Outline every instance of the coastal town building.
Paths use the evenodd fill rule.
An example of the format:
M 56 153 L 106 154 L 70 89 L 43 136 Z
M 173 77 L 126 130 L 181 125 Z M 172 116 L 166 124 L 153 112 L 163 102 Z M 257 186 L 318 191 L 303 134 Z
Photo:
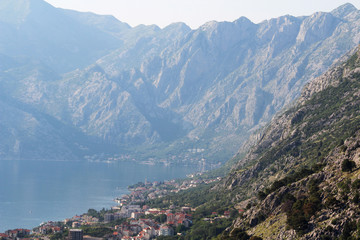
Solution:
M 27 229 L 15 229 L 13 230 L 7 230 L 5 233 L 8 237 L 12 239 L 23 238 L 29 235 L 31 231 Z
M 83 230 L 79 229 L 70 229 L 69 234 L 69 240 L 83 240 Z
M 174 231 L 173 228 L 167 225 L 164 225 L 160 227 L 160 231 L 159 236 L 172 236 L 174 235 Z

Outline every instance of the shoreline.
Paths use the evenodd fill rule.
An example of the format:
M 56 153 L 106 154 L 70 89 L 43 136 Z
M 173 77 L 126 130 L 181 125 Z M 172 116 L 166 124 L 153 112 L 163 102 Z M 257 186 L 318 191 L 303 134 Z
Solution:
M 70 161 L 63 162 L 53 161 L 3 161 L 1 165 L 2 171 L 5 172 L 4 178 L 9 179 L 2 188 L 2 199 L 0 199 L 1 217 L 0 222 L 1 232 L 20 227 L 30 229 L 37 226 L 41 223 L 51 220 L 55 220 L 60 221 L 73 215 L 87 212 L 88 208 L 94 208 L 98 210 L 105 208 L 109 209 L 116 204 L 112 199 L 129 193 L 128 187 L 140 181 L 144 181 L 145 175 L 152 181 L 159 179 L 172 179 L 182 178 L 194 170 L 188 167 L 160 167 L 132 162 L 124 162 L 117 164 L 78 162 L 74 163 Z M 19 189 L 15 192 L 14 193 L 14 189 Z M 38 175 L 39 168 L 41 170 Z
M 150 199 L 160 198 L 169 194 L 174 193 L 198 186 L 200 184 L 208 184 L 216 181 L 220 181 L 222 179 L 220 177 L 210 180 L 196 180 L 186 177 L 188 178 L 180 179 L 165 180 L 160 182 L 156 181 L 152 182 L 145 181 L 130 185 L 127 187 L 128 191 L 120 197 L 119 196 L 111 200 L 118 205 L 112 205 L 110 209 L 94 210 L 97 211 L 104 211 L 108 213 L 115 211 L 119 211 L 125 206 L 136 206 L 137 204 L 141 204 Z M 91 209 L 89 209 L 88 213 L 84 213 L 80 215 L 76 215 L 71 218 L 67 218 L 63 220 L 56 221 L 52 221 L 44 222 L 34 227 L 30 231 L 33 233 L 35 229 L 40 229 L 44 226 L 48 226 L 50 224 L 57 223 L 55 224 L 61 223 L 72 222 L 77 219 L 83 221 L 82 217 L 88 219 L 88 214 Z M 159 195 L 154 196 L 150 194 L 152 194 L 165 187 L 167 190 Z M 94 222 L 92 224 L 96 223 L 100 224 L 102 222 L 99 219 Z M 198 173 L 192 174 L 190 175 L 194 176 L 202 176 Z M 92 223 L 85 219 L 86 224 Z M 143 194 L 147 196 L 141 195 Z

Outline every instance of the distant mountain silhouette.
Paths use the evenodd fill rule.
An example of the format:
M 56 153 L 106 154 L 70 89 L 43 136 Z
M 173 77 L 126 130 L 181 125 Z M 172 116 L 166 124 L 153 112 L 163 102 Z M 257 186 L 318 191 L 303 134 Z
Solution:
M 55 8 L 41 0 L 8 0 L 0 2 L 0 53 L 0 84 L 2 96 L 7 98 L 2 103 L 2 110 L 10 113 L 0 117 L 0 127 L 6 129 L 0 142 L 0 156 L 6 158 L 26 158 L 29 147 L 34 156 L 41 158 L 46 148 L 46 157 L 61 158 L 65 156 L 81 158 L 85 155 L 123 153 L 125 148 L 129 154 L 140 158 L 171 159 L 176 162 L 195 161 L 204 157 L 213 163 L 223 162 L 234 154 L 250 133 L 264 126 L 277 111 L 297 97 L 305 83 L 321 74 L 358 43 L 360 38 L 360 11 L 350 4 L 344 5 L 329 13 L 316 13 L 307 17 L 285 16 L 255 24 L 243 17 L 233 22 L 210 22 L 193 31 L 183 23 L 176 23 L 162 29 L 156 26 L 140 26 L 132 28 L 112 17 Z M 88 151 L 94 143 L 110 147 L 106 150 Z M 69 127 L 66 131 L 54 131 L 59 127 L 50 120 L 55 119 L 58 124 Z M 34 144 L 30 146 L 25 144 L 29 136 Z M 77 135 L 67 137 L 73 128 Z M 40 118 L 33 110 L 42 114 Z M 37 128 L 27 127 L 30 123 Z M 22 127 L 27 131 L 20 134 Z

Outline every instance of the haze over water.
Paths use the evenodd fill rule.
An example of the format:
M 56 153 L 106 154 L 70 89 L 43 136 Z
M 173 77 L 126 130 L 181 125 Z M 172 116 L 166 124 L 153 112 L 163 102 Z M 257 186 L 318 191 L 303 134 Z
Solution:
M 54 162 L 52 161 L 0 161 L 0 174 L 2 181 L 0 181 L 0 232 L 10 229 L 19 228 L 26 228 L 31 229 L 37 226 L 42 222 L 60 220 L 84 213 L 90 208 L 100 209 L 109 208 L 117 204 L 112 199 L 127 193 L 127 186 L 145 180 L 146 177 L 148 181 L 161 181 L 184 177 L 188 174 L 194 172 L 194 168 L 177 166 L 167 167 L 160 165 L 143 165 L 132 162 L 100 163 L 61 161 Z

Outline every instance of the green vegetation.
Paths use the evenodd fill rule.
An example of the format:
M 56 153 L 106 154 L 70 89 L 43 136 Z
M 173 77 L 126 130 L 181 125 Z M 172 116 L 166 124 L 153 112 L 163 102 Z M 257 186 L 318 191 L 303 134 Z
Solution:
M 128 189 L 135 189 L 139 187 L 145 187 L 145 184 L 142 182 L 138 182 L 138 183 L 128 186 Z
M 360 188 L 360 179 L 356 179 L 352 184 L 352 188 L 355 190 L 359 190 Z
M 348 159 L 344 159 L 341 166 L 342 166 L 342 171 L 347 172 L 351 172 L 356 166 L 355 162 Z
M 314 171 L 309 169 L 306 167 L 304 167 L 292 174 L 290 174 L 282 179 L 274 182 L 273 183 L 270 188 L 265 190 L 265 193 L 268 194 L 273 192 L 282 187 L 292 183 L 300 180 L 314 173 Z
M 198 196 L 204 196 L 205 202 L 191 200 L 187 199 L 191 196 L 196 197 L 194 192 L 179 197 L 190 206 L 198 206 L 194 216 L 196 226 L 192 227 L 204 235 L 208 234 L 206 224 L 198 221 L 207 216 L 213 211 L 221 211 L 232 206 L 231 200 L 236 195 L 239 202 L 250 195 L 248 187 L 257 181 L 263 181 L 264 189 L 256 194 L 261 203 L 270 193 L 276 193 L 281 188 L 300 181 L 308 185 L 296 194 L 287 193 L 280 197 L 282 210 L 286 215 L 286 223 L 287 227 L 295 230 L 300 235 L 309 231 L 309 221 L 317 212 L 323 208 L 335 209 L 343 205 L 349 200 L 356 204 L 360 204 L 360 180 L 356 180 L 352 183 L 346 179 L 338 184 L 338 190 L 325 194 L 319 187 L 321 180 L 314 178 L 315 173 L 322 171 L 327 164 L 327 156 L 335 150 L 339 149 L 342 154 L 349 157 L 349 151 L 353 151 L 345 140 L 353 137 L 356 132 L 360 130 L 360 97 L 357 93 L 360 88 L 360 74 L 353 74 L 349 77 L 338 79 L 339 85 L 330 86 L 314 95 L 302 105 L 295 106 L 285 113 L 290 121 L 287 137 L 280 138 L 281 134 L 275 139 L 270 139 L 263 141 L 253 149 L 253 154 L 257 160 L 244 163 L 242 169 L 234 170 L 231 174 L 237 178 L 245 177 L 246 181 L 241 180 L 241 185 L 235 183 L 230 192 L 217 190 L 220 197 L 214 196 L 210 188 L 200 190 Z M 352 172 L 356 167 L 356 163 L 346 158 L 342 163 L 341 168 L 343 172 Z M 348 223 L 342 234 L 342 239 L 348 239 L 354 231 L 353 224 Z M 347 63 L 347 67 L 353 69 L 359 65 L 359 58 L 356 53 Z M 228 231 L 216 239 L 231 239 L 232 235 Z M 243 230 L 239 229 L 239 234 L 245 233 L 243 237 L 239 235 L 237 239 L 250 239 Z M 260 223 L 268 217 L 260 214 L 255 222 Z M 274 181 L 268 181 L 269 177 L 279 179 Z M 331 225 L 326 230 L 332 232 Z M 175 203 L 176 200 L 167 199 Z M 234 183 L 229 180 L 229 185 Z M 323 239 L 328 238 L 325 234 Z M 253 204 L 248 207 L 252 208 Z
M 270 187 L 265 189 L 264 191 L 260 191 L 258 192 L 258 196 L 259 200 L 264 200 L 268 194 L 269 194 L 276 191 L 280 188 L 282 187 L 298 181 L 312 174 L 321 170 L 324 166 L 323 164 L 314 164 L 311 170 L 306 167 L 303 167 L 293 173 L 288 174 L 287 176 L 279 180 L 274 181 Z
M 287 209 L 285 209 L 287 216 L 287 225 L 291 228 L 297 231 L 297 233 L 301 234 L 305 233 L 308 228 L 308 222 L 315 213 L 320 210 L 322 206 L 322 202 L 318 185 L 320 183 L 315 180 L 310 180 L 307 187 L 308 189 L 308 194 L 303 196 L 299 196 L 297 199 L 292 196 L 287 198 L 285 206 L 287 206 Z
M 115 220 L 108 223 L 104 224 L 105 227 L 115 227 L 116 225 L 120 225 L 124 222 L 127 222 L 128 220 L 124 218 L 120 218 L 120 219 Z
M 196 188 L 192 188 L 185 191 L 180 192 L 176 194 L 171 194 L 165 197 L 159 199 L 151 200 L 145 204 L 158 208 L 165 208 L 169 206 L 170 204 L 169 203 L 173 204 L 177 206 L 187 206 L 196 207 L 208 202 L 214 199 L 215 198 L 217 198 L 218 192 L 210 190 L 215 185 L 214 182 L 213 184 L 204 185 L 200 185 L 200 186 Z
M 161 214 L 157 216 L 154 217 L 156 218 L 154 218 L 156 222 L 161 223 L 165 223 L 167 219 L 167 216 L 165 214 Z
M 60 232 L 58 233 L 53 234 L 50 236 L 50 240 L 62 240 L 67 238 L 69 233 L 69 232 L 66 228 L 61 234 Z
M 356 222 L 354 221 L 346 221 L 343 228 L 342 235 L 340 236 L 340 240 L 354 240 L 358 238 L 352 237 L 352 232 L 356 230 L 357 229 Z
M 294 164 L 301 164 L 305 166 L 321 163 L 324 157 L 331 151 L 340 144 L 343 151 L 346 151 L 347 147 L 343 145 L 343 139 L 347 139 L 360 129 L 360 97 L 351 93 L 357 89 L 360 89 L 360 81 L 356 81 L 349 79 L 341 79 L 339 86 L 335 87 L 331 86 L 316 94 L 304 104 L 307 107 L 297 106 L 286 112 L 287 117 L 293 116 L 291 121 L 293 134 L 286 138 L 277 142 L 276 146 L 270 148 L 265 144 L 260 144 L 254 152 L 260 155 L 258 162 L 258 172 L 265 169 L 276 162 L 277 166 L 290 157 L 300 159 Z
M 201 176 L 203 178 L 207 178 L 209 179 L 217 177 L 223 177 L 227 175 L 235 165 L 245 157 L 245 153 L 241 153 L 243 154 L 239 154 L 232 158 L 219 168 L 216 169 L 208 172 Z
M 225 234 L 221 237 L 221 239 L 232 240 L 246 240 L 250 239 L 250 236 L 242 229 L 237 228 L 233 230 L 229 235 Z
M 112 211 L 113 210 L 108 210 L 104 208 L 99 211 L 98 211 L 94 209 L 88 209 L 87 215 L 91 216 L 92 217 L 98 218 L 100 222 L 104 220 L 104 215 L 107 213 Z
M 97 226 L 99 227 L 87 226 L 82 226 L 81 229 L 83 230 L 84 234 L 85 235 L 89 235 L 93 237 L 103 237 L 108 234 L 112 234 L 113 232 L 114 231 L 110 228 L 104 227 Z
M 346 62 L 346 66 L 350 68 L 352 70 L 356 68 L 360 63 L 358 62 L 360 62 L 359 55 L 360 54 L 356 53 L 354 55 L 350 57 L 348 61 Z
M 338 183 L 337 188 L 326 190 L 318 188 L 322 178 L 316 173 L 321 172 L 328 163 L 327 156 L 332 152 L 348 157 L 353 147 L 346 143 L 360 128 L 360 96 L 354 92 L 360 90 L 360 82 L 350 78 L 341 78 L 337 86 L 331 86 L 316 94 L 302 105 L 297 105 L 285 113 L 289 120 L 287 132 L 292 133 L 287 135 L 279 134 L 276 138 L 261 142 L 253 151 L 256 160 L 245 162 L 242 169 L 233 170 L 230 176 L 246 178 L 240 184 L 229 177 L 224 185 L 232 184 L 231 190 L 221 188 L 220 184 L 215 184 L 204 185 L 164 197 L 146 202 L 149 206 L 159 208 L 168 208 L 171 204 L 177 207 L 188 206 L 196 209 L 192 216 L 193 225 L 190 229 L 180 226 L 175 231 L 186 234 L 181 236 L 165 237 L 160 239 L 182 239 L 186 240 L 209 239 L 249 239 L 256 240 L 261 238 L 248 235 L 245 230 L 250 227 L 248 223 L 244 223 L 243 228 L 229 229 L 238 213 L 234 208 L 234 202 L 240 202 L 253 194 L 249 188 L 255 182 L 261 182 L 263 190 L 257 193 L 258 201 L 254 200 L 249 203 L 247 209 L 251 209 L 255 205 L 261 207 L 262 201 L 270 194 L 274 194 L 276 200 L 280 200 L 281 214 L 281 223 L 301 235 L 306 233 L 311 229 L 309 223 L 310 219 L 323 208 L 336 209 L 349 203 L 360 205 L 360 180 L 356 179 L 351 183 L 350 177 Z M 225 175 L 237 161 L 244 158 L 244 154 L 235 157 L 219 170 L 208 173 L 201 177 Z M 351 239 L 358 227 L 352 221 L 347 221 L 343 227 L 341 239 Z M 345 176 L 349 175 L 356 167 L 356 163 L 347 158 L 340 164 Z M 267 222 L 269 216 L 265 213 L 260 212 L 255 219 L 255 227 L 252 223 L 250 228 L 256 228 L 263 221 Z M 352 68 L 358 65 L 359 59 L 357 55 L 346 63 Z M 225 211 L 231 211 L 231 218 L 217 218 L 213 212 L 217 212 L 220 216 Z M 288 186 L 290 191 L 280 196 L 276 195 L 283 186 Z M 165 216 L 148 216 L 155 219 L 159 222 L 165 222 Z M 334 227 L 325 225 L 327 233 L 334 232 Z M 299 183 L 301 191 L 294 191 L 295 183 Z M 342 223 L 334 219 L 334 226 Z M 271 236 L 271 234 L 265 233 L 261 236 Z M 327 239 L 328 235 L 324 235 L 321 239 Z M 256 233 L 265 232 L 257 229 Z M 137 183 L 133 188 L 142 185 Z M 279 227 L 275 223 L 271 225 Z
M 167 208 L 171 205 L 180 206 L 188 206 L 197 209 L 192 215 L 193 225 L 190 229 L 176 229 L 177 232 L 186 232 L 184 239 L 194 240 L 197 239 L 210 239 L 218 236 L 227 228 L 231 226 L 232 222 L 238 215 L 237 210 L 233 209 L 233 204 L 227 194 L 223 193 L 218 190 L 214 190 L 215 183 L 211 184 L 203 185 L 180 192 L 176 194 L 171 194 L 165 197 L 146 202 L 147 205 L 158 208 Z M 225 210 L 230 212 L 230 218 L 217 218 L 213 216 L 213 212 L 216 212 L 220 215 L 224 214 Z M 205 221 L 204 218 L 214 218 L 211 224 L 209 221 Z M 161 221 L 161 215 L 159 215 L 157 220 Z M 175 237 L 171 239 L 179 239 Z M 163 219 L 165 221 L 165 215 Z
M 187 232 L 188 236 L 184 236 L 186 240 L 194 240 L 211 239 L 221 234 L 227 227 L 231 226 L 232 220 L 230 219 L 219 219 L 213 223 L 207 222 L 201 220 L 197 221 L 188 233 Z

